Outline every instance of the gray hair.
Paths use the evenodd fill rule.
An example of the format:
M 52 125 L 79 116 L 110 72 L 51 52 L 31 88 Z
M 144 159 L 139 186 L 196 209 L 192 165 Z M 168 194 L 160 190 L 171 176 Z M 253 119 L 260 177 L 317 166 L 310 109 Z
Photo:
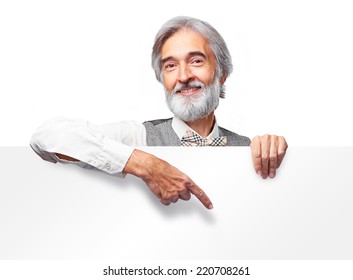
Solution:
M 183 16 L 179 16 L 171 19 L 164 24 L 156 35 L 153 47 L 152 56 L 152 66 L 155 72 L 156 77 L 159 82 L 163 83 L 162 74 L 162 67 L 161 50 L 165 42 L 172 36 L 181 29 L 184 28 L 191 30 L 199 34 L 208 40 L 211 48 L 215 56 L 217 64 L 216 75 L 217 79 L 222 77 L 227 78 L 231 73 L 233 69 L 231 56 L 224 40 L 215 28 L 214 28 L 208 23 L 195 18 Z M 220 93 L 220 97 L 225 98 L 225 88 L 223 84 Z

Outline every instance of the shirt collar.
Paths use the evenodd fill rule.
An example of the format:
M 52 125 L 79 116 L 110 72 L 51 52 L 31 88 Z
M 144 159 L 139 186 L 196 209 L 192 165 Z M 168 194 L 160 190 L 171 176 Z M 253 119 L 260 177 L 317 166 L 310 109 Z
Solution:
M 193 131 L 195 133 L 199 135 L 197 132 L 196 132 L 191 128 L 183 121 L 177 117 L 175 115 L 172 120 L 172 127 L 175 132 L 179 138 L 180 139 L 182 138 L 187 130 Z M 215 137 L 219 137 L 219 130 L 216 119 L 215 122 L 213 129 L 210 134 L 206 137 L 206 139 L 210 139 Z

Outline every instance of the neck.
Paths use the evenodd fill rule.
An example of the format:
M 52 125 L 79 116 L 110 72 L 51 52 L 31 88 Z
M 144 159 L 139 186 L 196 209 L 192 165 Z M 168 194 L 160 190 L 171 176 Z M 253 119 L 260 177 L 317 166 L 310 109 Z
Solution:
M 214 123 L 215 123 L 215 119 L 214 112 L 211 112 L 208 116 L 192 121 L 187 122 L 185 123 L 202 137 L 205 138 L 210 134 L 213 129 Z

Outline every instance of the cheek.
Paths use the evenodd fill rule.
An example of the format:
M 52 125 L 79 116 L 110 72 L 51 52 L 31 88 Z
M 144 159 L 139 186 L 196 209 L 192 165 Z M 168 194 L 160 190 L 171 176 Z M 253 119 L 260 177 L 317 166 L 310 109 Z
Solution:
M 213 69 L 209 69 L 203 68 L 205 69 L 198 69 L 194 71 L 194 75 L 196 78 L 207 86 L 213 82 L 214 76 L 214 71 L 211 70 Z
M 174 89 L 176 82 L 176 80 L 171 73 L 167 73 L 169 74 L 163 74 L 163 81 L 165 86 L 168 91 L 169 92 L 170 92 Z

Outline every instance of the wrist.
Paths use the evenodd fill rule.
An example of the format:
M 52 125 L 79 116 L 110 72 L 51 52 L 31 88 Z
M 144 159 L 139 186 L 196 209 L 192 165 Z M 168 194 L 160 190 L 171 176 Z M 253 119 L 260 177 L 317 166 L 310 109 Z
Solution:
M 149 165 L 148 162 L 152 161 L 151 160 L 154 156 L 140 150 L 135 149 L 132 153 L 124 168 L 123 172 L 126 173 L 142 178 L 142 179 L 147 176 L 147 169 Z

